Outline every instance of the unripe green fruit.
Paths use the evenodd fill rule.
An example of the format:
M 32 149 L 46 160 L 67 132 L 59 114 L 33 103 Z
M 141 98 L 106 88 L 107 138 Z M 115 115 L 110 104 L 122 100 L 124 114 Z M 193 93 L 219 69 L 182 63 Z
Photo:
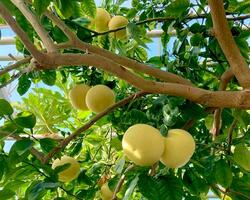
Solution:
M 77 109 L 82 110 L 88 110 L 85 100 L 87 92 L 90 88 L 88 85 L 82 84 L 78 84 L 80 85 L 76 85 L 70 90 L 69 94 L 69 98 L 72 106 Z
M 105 9 L 101 8 L 97 8 L 96 11 L 96 15 L 94 20 L 95 26 L 95 30 L 100 33 L 103 32 L 108 31 L 109 27 L 108 29 L 108 24 L 111 18 L 110 15 Z
M 195 149 L 195 142 L 191 134 L 184 130 L 180 129 L 173 129 L 168 131 L 168 135 L 165 139 L 165 149 L 163 154 L 160 161 L 168 167 L 173 168 L 178 168 L 183 166 L 189 161 L 193 154 Z
M 150 166 L 157 162 L 160 158 L 164 151 L 164 137 L 160 134 L 159 130 L 153 127 L 146 124 L 138 124 L 131 126 L 125 133 L 122 140 L 122 145 L 124 154 L 132 161 L 136 164 L 142 166 Z
M 64 170 L 58 173 L 58 177 L 59 181 L 64 182 L 68 182 L 73 180 L 77 178 L 80 172 L 80 165 L 75 158 L 64 155 L 64 156 L 61 157 L 61 159 L 57 159 L 53 162 L 52 167 L 52 169 L 55 169 L 56 167 L 61 166 L 68 163 L 70 164 L 70 166 Z
M 126 26 L 128 24 L 128 20 L 125 17 L 121 16 L 115 16 L 109 21 L 109 25 L 108 23 L 109 30 L 113 30 Z M 117 39 L 125 39 L 127 35 L 126 28 L 124 28 L 124 29 L 114 32 L 110 34 L 111 36 Z
M 97 85 L 93 87 L 87 92 L 86 99 L 86 103 L 88 108 L 92 111 L 96 113 L 99 113 L 103 111 L 110 106 L 115 103 L 115 95 L 113 91 L 108 87 L 104 85 Z
M 101 196 L 102 200 L 112 200 L 113 193 L 110 189 L 108 185 L 108 183 L 104 183 L 106 184 L 102 185 L 101 190 Z

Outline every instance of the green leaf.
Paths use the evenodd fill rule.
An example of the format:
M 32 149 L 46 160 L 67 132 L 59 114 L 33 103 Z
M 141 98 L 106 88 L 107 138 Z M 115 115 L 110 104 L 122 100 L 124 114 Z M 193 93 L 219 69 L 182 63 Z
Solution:
M 163 121 L 166 126 L 172 126 L 176 123 L 178 115 L 179 115 L 179 111 L 178 107 L 176 107 L 172 109 L 169 104 L 167 104 L 163 106 L 163 117 L 164 117 Z
M 51 187 L 51 189 L 56 188 L 59 186 L 59 183 L 49 183 L 41 181 L 34 181 L 27 189 L 25 193 L 25 197 L 27 197 L 24 199 L 33 200 L 37 200 L 42 199 L 43 196 L 47 193 L 46 189 L 50 189 Z
M 12 190 L 6 189 L 2 190 L 0 190 L 0 198 L 4 200 L 6 200 L 14 197 L 15 194 Z
M 42 71 L 41 77 L 43 82 L 48 85 L 51 86 L 53 86 L 55 84 L 56 80 L 56 71 L 44 71 L 43 73 Z
M 190 42 L 192 46 L 200 46 L 200 45 L 202 42 L 203 38 L 201 34 L 199 33 L 197 33 L 190 38 Z
M 160 200 L 161 198 L 158 184 L 156 180 L 151 177 L 143 175 L 141 175 L 139 176 L 138 187 L 140 192 L 143 196 L 149 200 Z
M 233 160 L 240 166 L 246 170 L 250 172 L 250 152 L 248 148 L 242 144 L 240 144 L 236 146 L 234 152 L 233 156 Z
M 42 138 L 44 139 L 40 139 L 39 141 L 42 151 L 46 153 L 50 152 L 50 151 L 58 145 L 58 141 L 57 143 L 55 140 L 48 138 Z
M 0 99 L 0 117 L 6 115 L 11 115 L 13 113 L 13 109 L 11 105 L 10 106 L 9 102 L 4 99 Z
M 121 141 L 117 138 L 119 137 L 115 137 L 113 138 L 112 138 L 110 143 L 111 147 L 116 149 L 118 151 L 122 150 L 122 145 Z
M 200 195 L 202 193 L 207 193 L 209 188 L 204 179 L 195 173 L 193 169 L 187 169 L 184 174 L 183 178 L 183 182 L 185 186 L 191 193 L 192 194 L 196 195 Z
M 73 22 L 78 25 L 82 27 L 86 27 L 86 25 L 90 24 L 90 20 L 86 18 L 82 17 L 74 19 L 70 22 Z
M 224 160 L 218 160 L 220 161 L 216 162 L 215 167 L 215 178 L 217 182 L 225 188 L 227 188 L 231 185 L 233 177 L 231 169 L 228 163 Z
M 127 26 L 127 29 L 130 34 L 130 35 L 138 44 L 147 49 L 148 49 L 147 45 L 145 44 L 141 38 L 143 35 L 142 29 L 141 29 L 134 23 L 130 22 Z
M 74 156 L 80 153 L 82 149 L 83 144 L 82 146 L 82 144 L 83 140 L 81 139 L 79 140 L 73 144 L 71 145 L 70 150 L 71 148 L 70 156 Z
M 28 151 L 34 144 L 35 143 L 31 140 L 27 138 L 25 139 L 23 139 L 16 142 L 15 143 L 13 146 L 13 147 L 19 156 L 20 155 L 21 155 Z
M 229 196 L 234 200 L 248 200 L 250 195 L 250 175 L 245 173 L 242 177 L 234 177 L 234 178 L 229 191 Z M 231 189 L 231 193 L 230 191 Z
M 190 0 L 175 0 L 166 7 L 166 13 L 168 16 L 179 17 L 180 17 L 185 14 L 188 13 L 189 1 Z
M 158 180 L 148 176 L 142 175 L 140 175 L 139 178 L 138 185 L 140 193 L 149 200 L 182 200 L 183 194 L 182 182 L 177 178 L 175 176 L 169 175 L 164 177 L 160 177 Z
M 59 0 L 61 1 L 57 1 L 60 2 L 58 6 L 57 12 L 64 16 L 66 18 L 70 18 L 74 13 L 76 6 L 77 8 L 78 2 L 74 0 L 69 1 L 67 0 Z
M 20 189 L 20 187 L 27 185 L 28 185 L 28 183 L 24 181 L 20 180 L 12 180 L 14 181 L 9 181 L 4 187 L 4 189 L 9 189 L 13 191 L 15 191 L 19 189 Z
M 17 124 L 22 127 L 26 128 L 30 128 L 30 129 L 34 127 L 36 123 L 36 116 L 32 113 L 28 111 L 23 111 L 25 112 L 18 113 L 15 119 L 14 119 Z
M 123 198 L 123 200 L 129 200 L 132 195 L 135 188 L 139 179 L 137 175 L 130 183 L 127 189 Z
M 19 126 L 15 123 L 12 121 L 6 121 L 2 127 L 1 128 L 2 131 L 5 131 L 11 133 L 23 133 L 23 128 Z
M 49 5 L 51 1 L 52 0 L 41 0 L 43 1 L 39 0 L 34 0 L 33 4 L 35 8 L 36 12 L 39 16 L 46 10 Z
M 114 170 L 115 170 L 117 174 L 121 174 L 124 168 L 125 164 L 125 158 L 124 157 L 122 158 L 121 159 L 116 162 L 118 163 L 114 166 Z
M 81 3 L 81 7 L 85 15 L 89 16 L 90 17 L 94 18 L 96 14 L 96 5 L 94 0 L 83 0 Z
M 18 83 L 18 85 L 17 90 L 20 95 L 23 95 L 27 92 L 31 85 L 31 82 L 29 78 L 26 74 L 24 74 L 19 78 Z

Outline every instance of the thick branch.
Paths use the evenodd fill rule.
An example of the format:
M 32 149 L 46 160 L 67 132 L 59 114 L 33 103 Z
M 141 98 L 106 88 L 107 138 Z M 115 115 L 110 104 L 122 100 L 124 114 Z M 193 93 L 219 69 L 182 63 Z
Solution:
M 226 88 L 228 84 L 232 79 L 234 76 L 232 69 L 231 68 L 229 69 L 223 73 L 220 79 L 220 83 L 219 88 L 220 91 L 226 90 Z
M 139 92 L 137 93 L 132 95 L 120 101 L 108 108 L 102 112 L 98 114 L 91 120 L 84 125 L 78 129 L 64 140 L 61 142 L 59 146 L 55 148 L 51 151 L 48 154 L 43 160 L 43 162 L 44 164 L 48 162 L 54 155 L 62 150 L 73 140 L 77 137 L 83 132 L 88 129 L 100 119 L 117 108 L 122 106 L 130 102 L 131 101 L 136 99 L 142 96 L 148 94 L 145 92 Z
M 210 7 L 213 22 L 213 26 L 215 35 L 231 67 L 234 74 L 242 87 L 246 88 L 250 88 L 250 70 L 247 63 L 246 62 L 241 54 L 239 49 L 236 44 L 236 43 L 233 38 L 232 34 L 229 28 L 226 17 L 223 2 L 223 0 L 208 0 L 208 3 Z
M 160 70 L 161 69 L 154 68 L 142 63 L 140 63 L 136 61 L 129 58 L 125 57 L 112 53 L 107 50 L 97 47 L 81 41 L 79 39 L 75 38 L 74 43 L 69 45 L 68 48 L 75 48 L 80 50 L 84 50 L 84 51 L 102 56 L 114 61 L 115 62 L 127 68 L 132 69 L 135 71 L 144 73 L 150 75 L 159 79 L 166 82 L 174 83 L 178 83 L 188 85 L 193 85 L 190 81 L 172 73 Z
M 28 8 L 25 4 L 23 0 L 11 0 L 12 3 L 19 9 L 29 22 L 35 30 L 41 39 L 45 47 L 48 51 L 49 52 L 56 52 L 57 50 L 52 40 L 49 36 L 48 32 L 44 29 L 37 18 Z
M 173 83 L 165 83 L 146 80 L 141 77 L 134 74 L 124 68 L 111 60 L 101 56 L 88 54 L 48 54 L 47 58 L 39 61 L 41 65 L 49 69 L 54 69 L 60 66 L 77 66 L 82 65 L 95 66 L 115 75 L 120 78 L 124 80 L 138 88 L 148 93 L 165 94 L 182 97 L 194 102 L 199 103 L 205 106 L 212 107 L 244 108 L 250 108 L 250 90 L 236 91 L 210 91 L 190 86 Z M 230 101 L 225 101 L 225 99 L 230 99 Z

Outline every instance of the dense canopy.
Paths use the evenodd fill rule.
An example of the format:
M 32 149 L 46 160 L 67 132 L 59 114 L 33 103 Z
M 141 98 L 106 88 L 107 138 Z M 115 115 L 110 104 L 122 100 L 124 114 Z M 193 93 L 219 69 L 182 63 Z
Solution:
M 39 200 L 101 199 L 144 200 L 205 200 L 212 193 L 220 199 L 250 200 L 250 71 L 249 67 L 250 1 L 229 0 L 103 0 L 100 7 L 94 0 L 0 0 L 0 26 L 7 23 L 16 34 L 15 45 L 17 50 L 24 58 L 0 69 L 0 88 L 4 89 L 12 84 L 16 84 L 15 92 L 21 97 L 20 102 L 0 98 L 0 199 Z M 128 129 L 134 125 L 138 128 L 123 140 L 123 136 Z M 7 140 L 15 141 L 9 152 L 5 150 Z M 161 41 L 157 49 L 155 43 Z M 174 128 L 176 137 L 172 137 Z

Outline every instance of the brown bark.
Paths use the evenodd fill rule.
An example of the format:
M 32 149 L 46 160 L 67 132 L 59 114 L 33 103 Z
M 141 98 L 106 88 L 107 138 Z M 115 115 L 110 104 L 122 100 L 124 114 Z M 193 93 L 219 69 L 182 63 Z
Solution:
M 229 63 L 234 74 L 242 87 L 246 88 L 250 88 L 250 70 L 248 65 L 241 54 L 239 48 L 238 48 L 230 30 L 226 17 L 223 2 L 223 0 L 208 0 L 208 4 L 209 4 L 211 10 L 211 14 L 213 22 L 213 31 L 221 47 L 221 48 L 225 55 Z

